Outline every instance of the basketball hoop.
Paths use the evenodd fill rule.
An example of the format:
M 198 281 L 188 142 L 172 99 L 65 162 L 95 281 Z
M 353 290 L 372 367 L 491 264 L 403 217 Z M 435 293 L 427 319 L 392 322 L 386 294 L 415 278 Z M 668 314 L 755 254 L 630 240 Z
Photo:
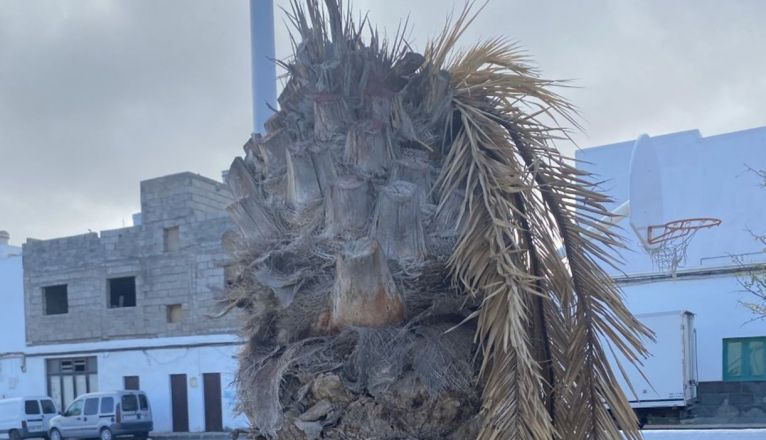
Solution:
M 715 227 L 721 225 L 721 219 L 705 217 L 703 218 L 691 218 L 676 220 L 660 225 L 652 225 L 647 228 L 647 238 L 646 243 L 651 246 L 647 250 L 656 268 L 660 270 L 675 273 L 678 267 L 686 262 L 687 248 L 691 240 L 699 230 Z

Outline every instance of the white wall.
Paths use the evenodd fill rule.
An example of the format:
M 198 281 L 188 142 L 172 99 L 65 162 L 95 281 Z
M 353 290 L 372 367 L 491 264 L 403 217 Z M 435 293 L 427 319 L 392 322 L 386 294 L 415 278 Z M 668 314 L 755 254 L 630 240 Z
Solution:
M 247 426 L 246 420 L 233 414 L 236 397 L 233 382 L 237 364 L 235 358 L 237 346 L 216 347 L 172 349 L 103 353 L 98 356 L 99 390 L 123 389 L 123 376 L 139 376 L 140 388 L 148 393 L 154 416 L 155 431 L 167 432 L 172 430 L 170 387 L 170 374 L 186 374 L 189 409 L 189 429 L 193 432 L 204 431 L 203 373 L 221 373 L 223 420 L 224 428 L 239 428 Z
M 0 358 L 6 352 L 19 352 L 23 351 L 25 344 L 24 311 L 23 276 L 22 267 L 22 257 L 18 255 L 3 257 L 8 249 L 0 249 L 0 309 L 2 313 L 0 317 Z M 0 373 L 0 387 L 2 387 L 2 373 Z
M 746 298 L 735 277 L 716 277 L 710 278 L 675 280 L 623 286 L 627 307 L 636 315 L 668 311 L 687 310 L 695 314 L 695 326 L 697 334 L 699 381 L 722 381 L 722 342 L 723 338 L 761 336 L 766 335 L 766 320 L 753 320 L 754 315 L 739 303 Z
M 0 359 L 0 399 L 19 396 L 25 394 L 25 388 L 27 383 L 26 376 L 22 371 L 21 367 L 23 362 L 21 358 L 7 358 Z
M 123 389 L 123 376 L 139 376 L 140 387 L 147 393 L 152 407 L 156 432 L 168 432 L 172 430 L 170 383 L 170 374 L 187 374 L 189 429 L 193 432 L 204 431 L 203 373 L 221 373 L 223 421 L 224 429 L 242 428 L 247 427 L 246 418 L 235 414 L 236 391 L 233 382 L 237 364 L 235 357 L 238 349 L 237 345 L 213 347 L 165 348 L 153 348 L 142 350 L 103 352 L 97 354 L 98 386 L 100 391 Z M 28 395 L 47 395 L 45 360 L 49 358 L 62 356 L 33 354 L 25 359 L 26 372 L 22 371 L 22 358 L 0 360 L 0 375 L 4 378 L 0 383 L 0 398 Z M 94 354 L 78 354 L 74 353 L 62 357 L 92 356 Z M 67 350 L 67 345 L 57 345 L 57 350 Z M 41 347 L 36 350 L 40 352 L 46 348 Z
M 27 377 L 23 371 L 26 367 L 24 359 L 20 354 L 25 348 L 24 303 L 22 259 L 21 248 L 0 243 L 0 398 L 27 394 Z
M 47 395 L 45 362 L 43 358 L 18 357 L 0 360 L 0 365 L 2 380 L 0 380 L 0 397 L 15 397 L 31 395 Z

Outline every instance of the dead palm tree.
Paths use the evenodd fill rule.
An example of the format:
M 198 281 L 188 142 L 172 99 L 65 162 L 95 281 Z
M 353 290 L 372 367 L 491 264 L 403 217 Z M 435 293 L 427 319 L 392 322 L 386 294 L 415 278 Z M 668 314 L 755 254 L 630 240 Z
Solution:
M 357 23 L 337 0 L 306 0 L 305 6 L 294 1 L 289 17 L 294 29 L 293 58 L 280 64 L 287 70 L 285 86 L 264 136 L 255 136 L 245 146 L 246 156 L 234 160 L 227 179 L 237 200 L 229 209 L 238 230 L 224 237 L 239 277 L 229 288 L 229 307 L 244 310 L 246 347 L 241 354 L 239 378 L 240 407 L 252 422 L 254 435 L 270 438 L 395 439 L 403 438 L 558 439 L 617 439 L 621 428 L 628 438 L 640 438 L 634 416 L 607 361 L 607 352 L 616 349 L 632 363 L 645 353 L 639 338 L 649 333 L 626 309 L 615 286 L 599 264 L 614 264 L 610 250 L 621 242 L 604 221 L 606 198 L 551 143 L 568 138 L 556 119 L 576 124 L 573 107 L 550 89 L 558 83 L 540 78 L 517 46 L 499 37 L 459 51 L 456 41 L 475 18 L 470 3 L 420 55 L 411 50 L 400 33 L 387 42 L 364 19 Z

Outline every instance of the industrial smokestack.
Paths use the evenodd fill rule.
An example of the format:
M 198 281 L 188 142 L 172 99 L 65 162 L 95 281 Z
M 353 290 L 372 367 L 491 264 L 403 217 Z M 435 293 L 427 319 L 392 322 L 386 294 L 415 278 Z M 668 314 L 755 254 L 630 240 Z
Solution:
M 259 133 L 264 130 L 264 124 L 273 112 L 269 107 L 276 108 L 276 67 L 274 63 L 275 53 L 273 0 L 250 0 L 251 47 L 253 108 L 253 133 Z

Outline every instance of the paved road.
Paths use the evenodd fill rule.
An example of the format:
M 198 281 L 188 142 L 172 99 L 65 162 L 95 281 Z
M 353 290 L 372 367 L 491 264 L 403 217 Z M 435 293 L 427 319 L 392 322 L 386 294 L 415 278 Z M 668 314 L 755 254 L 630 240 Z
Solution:
M 760 440 L 766 440 L 766 428 L 762 429 L 683 429 L 661 430 L 647 430 L 643 431 L 645 440 Z M 229 434 L 227 433 L 154 433 L 151 440 L 229 440 Z M 240 436 L 240 440 L 242 440 L 245 436 Z
M 684 429 L 682 430 L 647 430 L 643 432 L 645 440 L 741 440 L 757 440 L 766 439 L 766 429 L 721 429 L 699 430 L 690 430 Z

